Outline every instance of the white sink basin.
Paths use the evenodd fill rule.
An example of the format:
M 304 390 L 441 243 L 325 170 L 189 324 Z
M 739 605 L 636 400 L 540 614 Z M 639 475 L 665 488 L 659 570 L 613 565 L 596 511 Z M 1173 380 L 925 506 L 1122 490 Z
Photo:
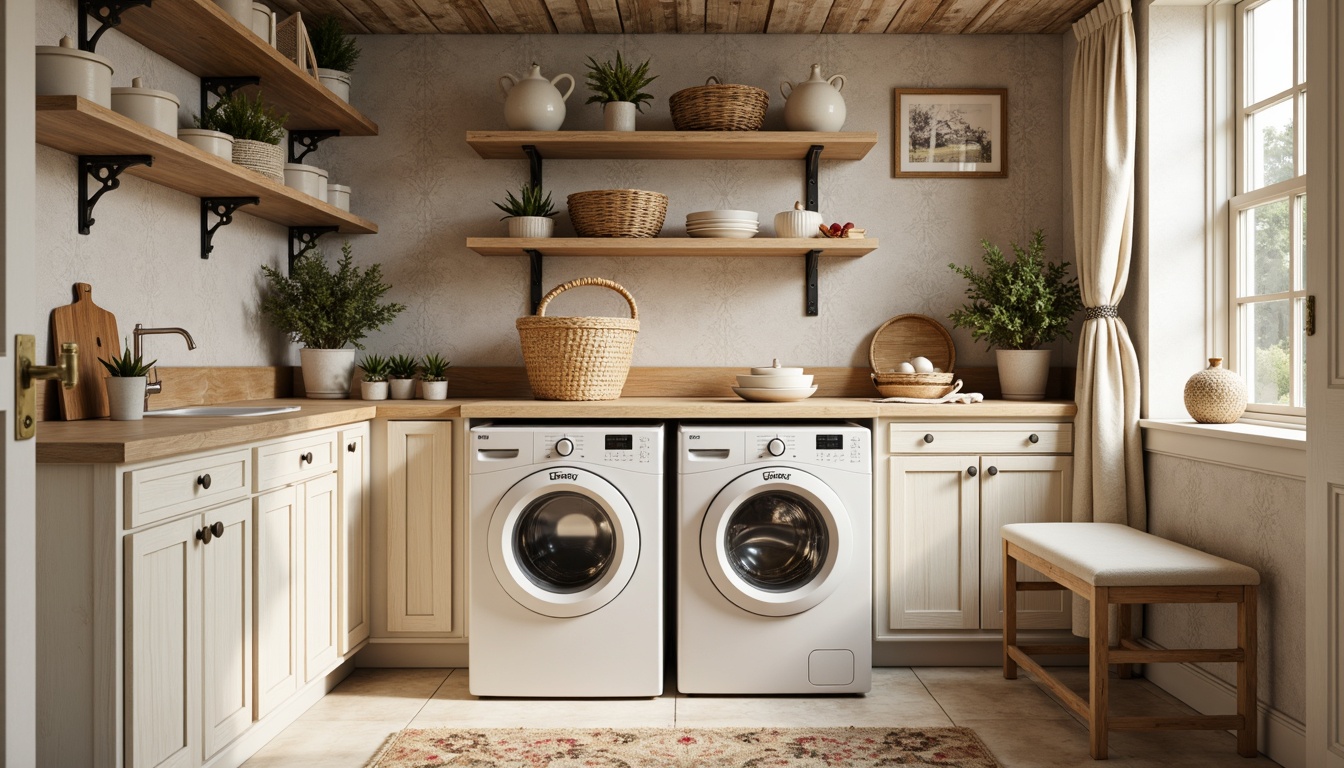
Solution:
M 169 416 L 174 417 L 250 417 L 271 415 L 299 411 L 301 406 L 246 407 L 242 406 L 194 406 L 154 411 L 147 411 L 143 414 L 147 417 Z

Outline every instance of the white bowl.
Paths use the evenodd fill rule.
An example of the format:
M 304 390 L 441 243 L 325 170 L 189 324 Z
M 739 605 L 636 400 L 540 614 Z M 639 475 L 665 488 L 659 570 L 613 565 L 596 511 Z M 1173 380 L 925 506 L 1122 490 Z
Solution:
M 738 386 L 746 388 L 804 388 L 812 386 L 814 375 L 744 375 L 736 375 Z
M 689 231 L 688 236 L 695 238 L 747 239 L 754 238 L 758 232 L 747 230 L 707 230 Z
M 689 213 L 685 218 L 689 221 L 695 221 L 707 219 L 720 219 L 724 218 L 743 219 L 754 221 L 759 221 L 759 215 L 757 212 L 741 210 L 712 210 Z
M 761 367 L 751 367 L 751 375 L 778 376 L 800 376 L 804 375 L 804 367 L 786 367 L 765 366 Z
M 752 401 L 769 402 L 788 402 L 806 399 L 816 392 L 817 386 L 800 388 L 755 388 L 733 387 L 734 392 L 744 399 Z
M 753 222 L 689 222 L 686 226 L 691 229 L 725 228 L 748 229 L 755 231 L 759 229 L 759 225 Z

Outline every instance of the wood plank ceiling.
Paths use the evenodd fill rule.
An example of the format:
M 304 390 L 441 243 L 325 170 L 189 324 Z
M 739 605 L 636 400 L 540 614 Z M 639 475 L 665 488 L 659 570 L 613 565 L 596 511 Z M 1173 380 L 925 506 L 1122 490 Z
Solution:
M 358 34 L 480 34 L 795 33 L 1057 34 L 1065 31 L 1102 0 L 270 0 L 279 10 L 315 15 L 335 15 L 345 21 L 348 31 Z

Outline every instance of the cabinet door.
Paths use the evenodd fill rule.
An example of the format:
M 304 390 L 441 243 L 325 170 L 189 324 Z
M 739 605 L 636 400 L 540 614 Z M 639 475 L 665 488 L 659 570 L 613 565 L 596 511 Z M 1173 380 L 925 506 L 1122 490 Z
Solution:
M 339 634 L 337 604 L 337 569 L 339 528 L 337 516 L 337 475 L 333 473 L 304 484 L 300 536 L 301 547 L 302 613 L 303 618 L 302 637 L 304 681 L 311 680 L 331 667 L 338 658 Z
M 196 534 L 203 522 L 198 514 L 125 537 L 125 731 L 126 765 L 132 768 L 173 768 L 200 764 L 201 736 L 200 681 L 201 669 L 201 549 Z
M 451 450 L 452 422 L 391 422 L 388 426 L 387 546 L 388 632 L 451 632 L 453 627 L 451 611 L 451 531 L 452 519 L 451 480 Z
M 202 692 L 204 723 L 203 758 L 208 759 L 247 729 L 252 723 L 252 628 L 252 540 L 251 503 L 245 499 L 203 513 L 203 526 L 221 526 L 222 533 L 214 534 L 208 544 L 201 547 L 203 563 L 202 636 L 203 643 Z
M 951 629 L 974 628 L 979 625 L 979 552 L 977 456 L 909 456 L 901 455 L 890 458 L 890 473 L 888 571 L 888 625 L 890 629 Z
M 297 487 L 291 486 L 257 496 L 255 502 L 254 603 L 255 618 L 254 679 L 257 720 L 265 716 L 297 690 L 301 673 L 298 664 L 297 618 L 300 609 L 297 571 L 299 551 L 297 540 L 301 498 Z
M 339 488 L 340 547 L 338 584 L 341 591 L 338 597 L 340 643 L 339 650 L 342 657 L 370 636 L 369 600 L 369 484 L 370 458 L 368 453 L 369 431 L 367 424 L 355 428 L 342 431 L 340 440 L 341 464 L 338 476 Z
M 981 460 L 980 490 L 981 512 L 981 566 L 982 606 L 981 627 L 987 629 L 1002 629 L 1002 586 L 1003 578 L 1001 526 L 1012 523 L 1031 522 L 1063 522 L 1071 519 L 1071 484 L 1072 458 L 1067 456 L 983 456 Z M 1024 591 L 1018 595 L 1018 627 L 1024 629 L 1067 628 L 1071 626 L 1070 591 Z M 1041 573 L 1018 564 L 1018 579 L 1024 581 L 1047 581 Z

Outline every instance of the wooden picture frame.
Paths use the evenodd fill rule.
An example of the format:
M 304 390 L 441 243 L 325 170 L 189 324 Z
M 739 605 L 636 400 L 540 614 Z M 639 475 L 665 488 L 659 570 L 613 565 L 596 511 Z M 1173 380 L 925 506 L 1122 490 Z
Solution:
M 895 88 L 894 92 L 893 177 L 922 178 L 1005 178 L 1008 173 L 1008 89 Z

